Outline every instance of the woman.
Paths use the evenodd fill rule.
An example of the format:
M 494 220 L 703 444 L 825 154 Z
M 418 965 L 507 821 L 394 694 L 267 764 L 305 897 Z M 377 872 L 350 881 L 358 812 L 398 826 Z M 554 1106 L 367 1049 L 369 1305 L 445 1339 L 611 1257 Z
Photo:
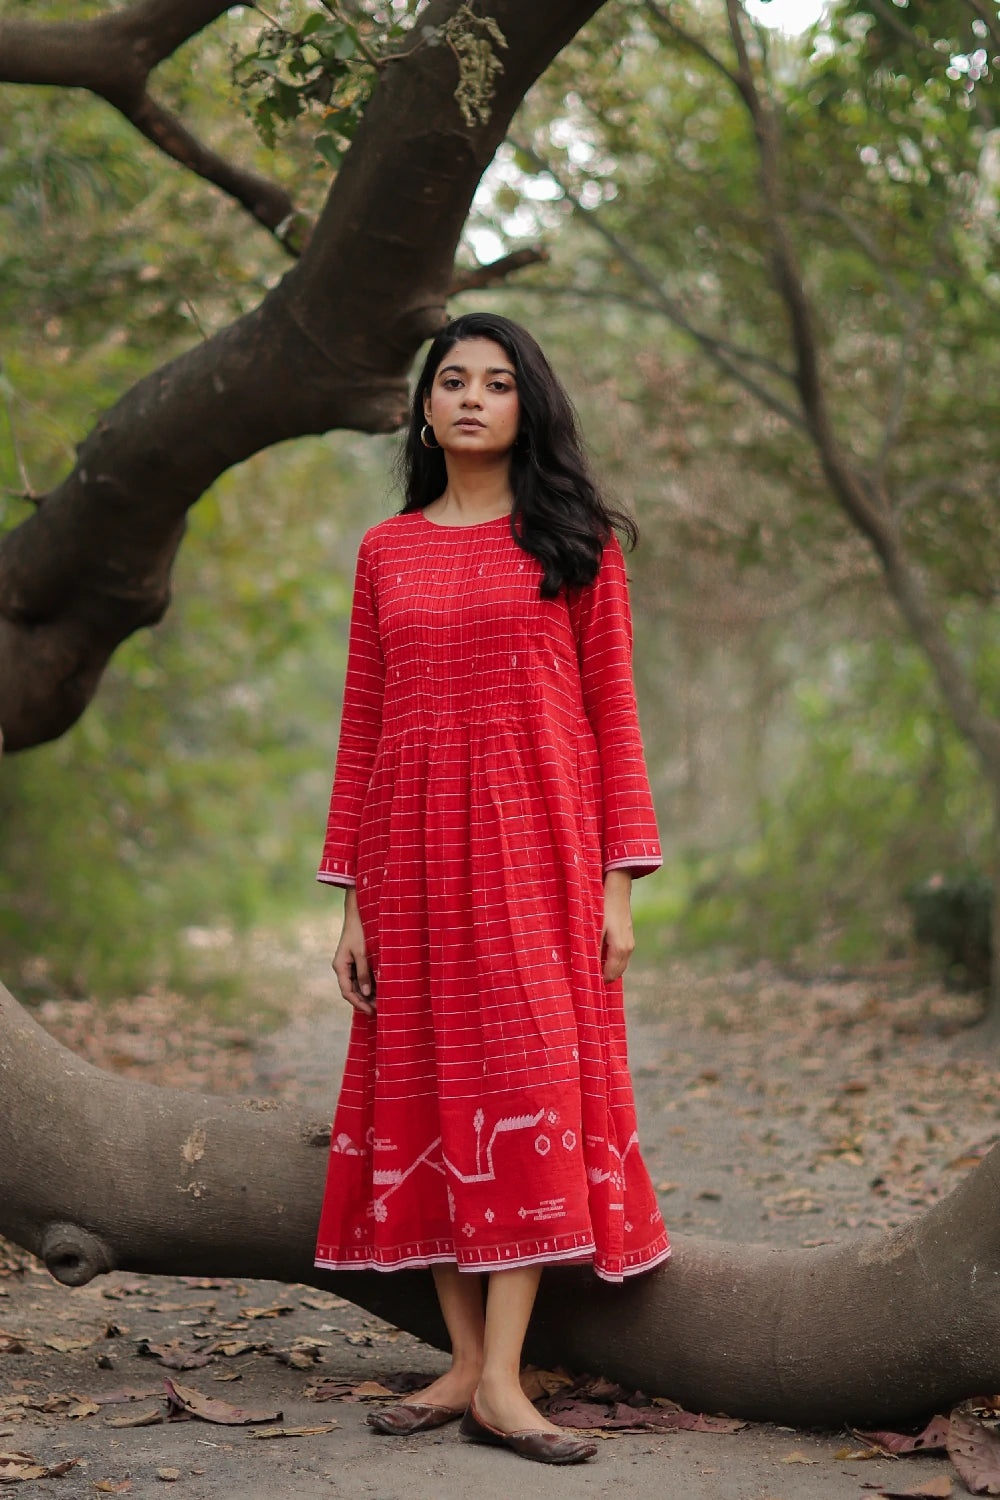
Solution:
M 470 313 L 452 322 L 435 338 L 417 384 L 403 463 L 407 504 L 364 535 L 358 555 L 341 731 L 320 880 L 347 886 L 343 930 L 333 963 L 343 995 L 355 1010 L 333 1137 L 315 1264 L 340 1269 L 430 1266 L 453 1347 L 451 1369 L 412 1399 L 368 1418 L 377 1431 L 410 1434 L 462 1416 L 461 1433 L 547 1463 L 579 1462 L 597 1449 L 544 1419 L 520 1389 L 519 1359 L 543 1264 L 587 1261 L 614 1282 L 666 1260 L 670 1244 L 639 1149 L 627 1062 L 621 979 L 633 948 L 630 883 L 662 863 L 639 730 L 631 671 L 631 622 L 623 555 L 611 522 L 636 539 L 634 522 L 605 505 L 586 466 L 569 400 L 532 336 L 502 316 Z

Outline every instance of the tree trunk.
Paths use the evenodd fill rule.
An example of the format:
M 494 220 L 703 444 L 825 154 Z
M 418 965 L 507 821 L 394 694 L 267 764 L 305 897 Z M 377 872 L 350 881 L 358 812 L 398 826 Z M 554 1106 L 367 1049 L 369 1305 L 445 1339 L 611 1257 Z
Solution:
M 454 98 L 459 74 L 448 45 L 411 45 L 384 70 L 301 258 L 255 309 L 142 379 L 103 414 L 77 449 L 77 463 L 27 520 L 0 538 L 0 718 L 9 751 L 26 749 L 64 733 L 84 711 L 116 646 L 135 630 L 160 620 L 169 603 L 172 562 L 183 537 L 186 513 L 218 476 L 256 452 L 286 439 L 341 428 L 386 433 L 406 421 L 408 369 L 421 344 L 444 324 L 456 249 L 476 187 L 529 87 L 603 0 L 493 0 L 490 13 L 507 38 L 495 96 L 477 124 L 466 123 Z M 439 27 L 456 15 L 456 0 L 433 0 L 420 19 L 423 29 Z
M 790 1251 L 693 1239 L 676 1241 L 673 1258 L 662 1268 L 611 1287 L 581 1267 L 546 1270 L 526 1352 L 533 1360 L 597 1372 L 698 1409 L 806 1425 L 901 1422 L 978 1393 L 1000 1389 L 1000 1153 L 998 1147 L 950 1196 L 900 1230 L 811 1250 Z M 57 1279 L 74 1286 L 112 1268 L 148 1273 L 261 1277 L 324 1286 L 440 1347 L 446 1342 L 429 1272 L 319 1272 L 311 1265 L 330 1126 L 269 1102 L 225 1099 L 127 1082 L 93 1068 L 50 1039 L 0 985 L 0 1232 L 43 1258 Z

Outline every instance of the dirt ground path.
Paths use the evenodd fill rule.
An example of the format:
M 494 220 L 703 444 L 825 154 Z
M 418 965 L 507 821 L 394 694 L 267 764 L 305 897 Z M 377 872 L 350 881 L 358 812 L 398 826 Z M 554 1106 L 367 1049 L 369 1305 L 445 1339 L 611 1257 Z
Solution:
M 739 1432 L 608 1435 L 593 1463 L 555 1470 L 461 1442 L 454 1427 L 408 1440 L 378 1438 L 365 1426 L 367 1381 L 395 1391 L 410 1388 L 444 1363 L 441 1354 L 335 1298 L 300 1287 L 113 1275 L 75 1292 L 59 1287 L 39 1268 L 0 1252 L 0 1451 L 31 1454 L 41 1467 L 79 1460 L 64 1476 L 11 1482 L 11 1491 L 81 1500 L 109 1492 L 154 1497 L 173 1486 L 191 1500 L 343 1497 L 347 1500 L 514 1500 L 514 1496 L 674 1496 L 694 1500 L 859 1500 L 883 1483 L 898 1491 L 951 1471 L 944 1459 L 850 1459 L 859 1446 L 847 1433 L 809 1433 L 753 1423 Z M 898 1222 L 949 1190 L 1000 1134 L 998 1075 L 963 1025 L 974 1007 L 903 971 L 806 984 L 765 969 L 719 975 L 634 968 L 627 977 L 631 1057 L 644 1151 L 671 1230 L 805 1247 Z M 348 1011 L 332 997 L 324 944 L 305 940 L 285 968 L 280 1024 L 266 1035 L 196 1017 L 165 995 L 100 1010 L 77 1001 L 46 1005 L 41 1018 L 57 1035 L 103 1064 L 149 1080 L 269 1093 L 332 1108 L 347 1036 Z M 222 1426 L 195 1419 L 122 1427 L 138 1413 L 163 1414 L 165 1378 L 249 1410 L 283 1412 L 281 1423 Z M 189 1370 L 165 1369 L 162 1354 L 183 1359 L 211 1346 L 215 1352 Z M 328 1430 L 265 1440 L 254 1434 L 275 1426 Z

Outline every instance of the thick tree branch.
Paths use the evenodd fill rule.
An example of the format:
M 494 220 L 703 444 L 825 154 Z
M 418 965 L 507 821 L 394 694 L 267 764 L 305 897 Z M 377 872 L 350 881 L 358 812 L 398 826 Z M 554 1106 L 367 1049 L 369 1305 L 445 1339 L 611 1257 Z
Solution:
M 256 452 L 285 439 L 342 427 L 365 431 L 392 431 L 406 418 L 408 369 L 421 342 L 441 325 L 454 275 L 454 255 L 475 189 L 525 92 L 548 63 L 599 6 L 602 0 L 493 0 L 492 13 L 508 40 L 489 119 L 470 128 L 455 103 L 456 66 L 449 48 L 418 48 L 383 72 L 303 256 L 254 311 L 142 380 L 102 417 L 78 450 L 78 464 L 26 522 L 0 541 L 0 719 L 9 749 L 24 748 L 61 734 L 83 711 L 113 650 L 132 631 L 159 618 L 168 604 L 170 567 L 183 534 L 186 511 L 222 472 Z M 424 25 L 439 26 L 454 12 L 458 0 L 435 0 L 423 14 Z
M 0 82 L 46 84 L 92 89 L 120 107 L 119 100 L 142 92 L 150 72 L 176 49 L 223 14 L 229 6 L 222 0 L 138 0 L 132 4 L 85 21 L 40 22 L 18 18 L 0 20 Z
M 484 289 L 503 282 L 512 274 L 531 265 L 548 263 L 550 253 L 543 247 L 526 247 L 512 252 L 493 262 L 476 267 L 456 267 L 448 296 L 455 296 L 467 291 Z
M 594 1372 L 699 1409 L 785 1423 L 837 1426 L 846 1420 L 888 1424 L 919 1416 L 1000 1386 L 1000 1147 L 948 1196 L 901 1229 L 803 1251 L 677 1237 L 667 1265 L 618 1286 L 602 1285 L 587 1268 L 546 1268 L 526 1347 L 528 1359 Z M 58 1280 L 77 1286 L 112 1268 L 147 1273 L 261 1277 L 324 1286 L 442 1348 L 446 1338 L 429 1272 L 320 1272 L 312 1266 L 330 1126 L 291 1110 L 140 1084 L 98 1071 L 61 1047 L 39 1028 L 0 985 L 0 1135 L 0 1233 L 41 1256 Z
M 147 86 L 151 71 L 182 44 L 228 9 L 217 0 L 140 0 L 134 4 L 87 21 L 45 22 L 17 19 L 0 20 L 0 82 L 85 88 L 108 102 L 165 154 L 231 196 L 293 254 L 299 254 L 308 232 L 305 216 L 298 213 L 287 190 L 259 174 L 229 162 L 197 140 L 176 117 L 150 97 Z
M 218 187 L 247 210 L 254 219 L 273 234 L 292 255 L 300 254 L 308 238 L 310 223 L 308 216 L 296 209 L 293 199 L 281 185 L 225 159 L 193 136 L 175 115 L 145 94 L 126 115 L 135 128 L 166 154 L 202 178 Z

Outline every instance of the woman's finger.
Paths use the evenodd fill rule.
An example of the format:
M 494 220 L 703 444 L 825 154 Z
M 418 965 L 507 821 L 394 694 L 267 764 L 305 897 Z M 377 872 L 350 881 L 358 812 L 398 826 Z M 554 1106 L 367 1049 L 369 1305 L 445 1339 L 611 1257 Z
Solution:
M 362 952 L 353 952 L 346 948 L 342 953 L 339 949 L 332 963 L 343 998 L 355 1009 L 361 1013 L 370 1016 L 374 1015 L 375 1009 L 372 999 L 363 994 L 359 980 L 359 965 L 363 965 L 367 976 L 367 983 L 371 984 L 366 955 Z

